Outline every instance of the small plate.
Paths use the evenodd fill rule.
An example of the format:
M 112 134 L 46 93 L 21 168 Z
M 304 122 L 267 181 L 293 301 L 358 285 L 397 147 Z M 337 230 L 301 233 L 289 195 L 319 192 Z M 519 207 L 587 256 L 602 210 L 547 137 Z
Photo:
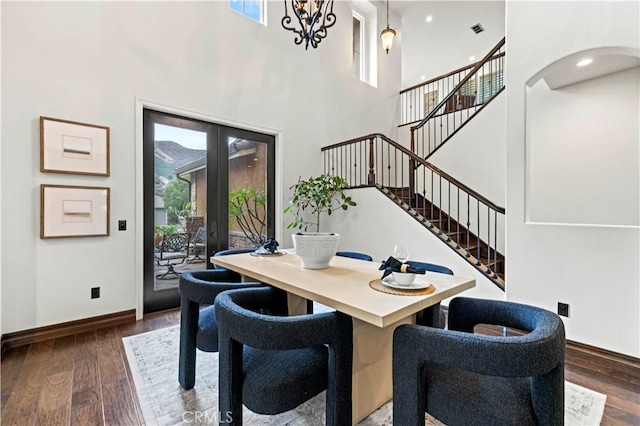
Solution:
M 427 288 L 432 284 L 428 282 L 425 283 L 423 282 L 415 282 L 410 285 L 401 285 L 397 283 L 389 276 L 380 281 L 386 286 L 398 289 L 407 290 L 418 290 Z
M 261 253 L 251 252 L 250 255 L 256 257 L 265 257 L 280 256 L 285 255 L 288 253 L 285 251 L 277 251 L 274 253 Z

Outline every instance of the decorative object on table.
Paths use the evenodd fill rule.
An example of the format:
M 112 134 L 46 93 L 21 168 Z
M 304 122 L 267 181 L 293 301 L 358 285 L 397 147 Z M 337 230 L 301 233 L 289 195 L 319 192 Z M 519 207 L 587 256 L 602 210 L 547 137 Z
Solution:
M 285 10 L 285 15 L 282 19 L 281 24 L 284 29 L 294 32 L 296 36 L 294 40 L 295 45 L 299 45 L 305 42 L 305 49 L 308 49 L 310 43 L 314 49 L 327 35 L 327 29 L 334 25 L 336 21 L 336 16 L 333 12 L 333 0 L 315 0 L 311 1 L 289 0 L 284 0 Z M 287 6 L 287 1 L 291 2 L 291 8 L 298 26 L 292 25 L 293 18 L 289 16 L 289 12 Z
M 266 256 L 272 256 L 283 255 L 287 252 L 277 250 L 279 243 L 275 239 L 271 238 L 263 242 L 265 243 L 250 254 L 257 257 Z
M 40 239 L 59 238 L 109 236 L 110 228 L 109 224 L 110 212 L 110 189 L 106 187 L 72 186 L 68 185 L 49 185 L 41 184 L 40 189 Z
M 395 284 L 402 286 L 411 286 L 415 279 L 416 274 L 408 272 L 400 272 L 392 271 L 391 276 L 392 274 L 392 279 Z
M 323 212 L 330 216 L 336 209 L 346 210 L 351 206 L 358 205 L 342 191 L 349 186 L 347 181 L 341 177 L 323 174 L 306 180 L 299 179 L 297 183 L 289 188 L 293 191 L 293 195 L 284 212 L 293 214 L 293 221 L 287 225 L 287 229 L 296 228 L 306 231 L 310 226 L 315 227 L 315 232 L 300 232 L 292 236 L 294 247 L 297 255 L 301 258 L 304 269 L 323 269 L 328 267 L 331 259 L 337 251 L 339 238 L 339 234 L 333 233 L 320 233 L 320 219 Z
M 47 172 L 104 176 L 110 176 L 109 143 L 110 128 L 108 127 L 47 117 L 40 117 L 40 172 Z
M 404 245 L 400 244 L 396 244 L 393 251 L 392 256 L 398 260 L 403 263 L 407 261 L 409 258 L 409 252 L 408 248 Z
M 400 262 L 400 261 L 392 256 L 391 256 L 380 265 L 379 269 L 384 271 L 382 276 L 382 280 L 393 272 L 403 273 L 420 274 L 424 274 L 427 272 L 422 268 L 405 263 Z
M 270 238 L 262 244 L 262 246 L 257 249 L 256 250 L 257 253 L 265 254 L 266 253 L 273 254 L 277 252 L 277 248 L 279 244 L 276 239 Z
M 331 260 L 337 252 L 339 239 L 339 234 L 333 233 L 295 233 L 292 237 L 295 253 L 301 260 L 303 269 L 327 269 Z

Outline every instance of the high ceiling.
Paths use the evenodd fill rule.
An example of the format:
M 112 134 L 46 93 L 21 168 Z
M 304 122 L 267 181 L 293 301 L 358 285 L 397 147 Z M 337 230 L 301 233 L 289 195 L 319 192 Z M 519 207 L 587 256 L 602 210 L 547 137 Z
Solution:
M 425 1 L 390 0 L 389 6 L 391 11 L 401 16 L 401 23 L 397 17 L 390 17 L 390 27 L 399 30 L 398 34 L 402 49 L 402 87 L 406 88 L 469 64 L 481 58 L 505 36 L 505 0 L 482 1 L 478 0 L 457 1 L 453 0 Z M 485 28 L 483 32 L 476 34 L 470 28 L 479 23 Z

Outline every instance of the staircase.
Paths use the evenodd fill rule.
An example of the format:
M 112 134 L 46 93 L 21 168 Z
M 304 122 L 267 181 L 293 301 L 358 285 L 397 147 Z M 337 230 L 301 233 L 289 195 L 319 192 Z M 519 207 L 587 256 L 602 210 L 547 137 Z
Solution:
M 504 90 L 502 71 L 505 39 L 502 39 L 480 62 L 401 92 L 402 117 L 412 119 L 412 111 L 423 108 L 427 111 L 422 120 L 405 123 L 412 125 L 410 150 L 381 134 L 371 134 L 322 148 L 325 173 L 344 177 L 352 187 L 375 187 L 453 250 L 464 258 L 504 292 L 505 286 L 504 229 L 505 221 L 505 210 L 426 160 L 446 143 L 479 112 Z M 454 86 L 440 101 L 435 102 L 434 92 Z

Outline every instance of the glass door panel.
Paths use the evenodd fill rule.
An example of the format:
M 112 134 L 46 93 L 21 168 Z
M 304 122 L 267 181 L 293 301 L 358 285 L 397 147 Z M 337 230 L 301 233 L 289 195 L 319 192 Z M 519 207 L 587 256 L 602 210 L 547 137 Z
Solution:
M 267 196 L 266 158 L 267 154 L 266 144 L 245 139 L 229 138 L 228 143 L 229 152 L 228 159 L 229 189 L 229 231 L 228 235 L 229 249 L 257 247 L 263 244 L 267 238 L 267 216 L 266 212 Z
M 215 252 L 229 248 L 256 247 L 275 234 L 274 214 L 275 170 L 275 137 L 271 136 L 145 109 L 143 115 L 144 239 L 144 313 L 180 306 L 178 285 L 180 272 L 212 268 L 210 258 Z
M 205 262 L 206 232 L 206 175 L 207 133 L 166 124 L 155 123 L 154 128 L 154 232 L 154 236 L 157 247 L 154 281 L 154 292 L 177 287 L 180 272 L 202 268 L 201 262 Z M 169 240 L 173 234 L 181 234 L 185 237 L 170 247 Z M 161 259 L 168 249 L 167 260 Z M 182 247 L 178 246 L 186 241 L 186 245 Z

